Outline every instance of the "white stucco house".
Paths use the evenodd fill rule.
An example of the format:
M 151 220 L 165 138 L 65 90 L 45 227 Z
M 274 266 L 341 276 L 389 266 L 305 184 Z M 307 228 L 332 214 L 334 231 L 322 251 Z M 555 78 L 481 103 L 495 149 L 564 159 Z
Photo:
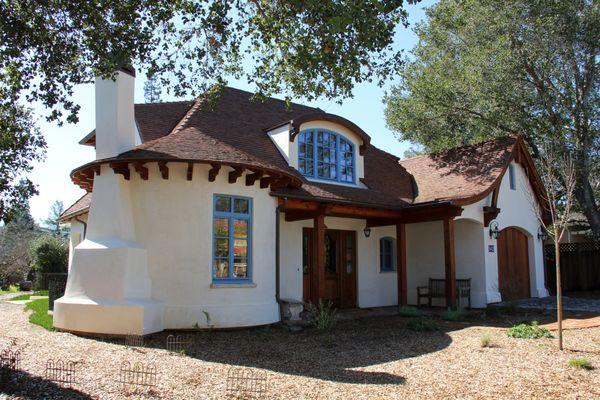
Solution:
M 112 334 L 145 334 L 168 329 L 183 329 L 210 324 L 217 328 L 253 326 L 280 321 L 282 302 L 330 300 L 339 308 L 362 308 L 417 303 L 417 286 L 427 286 L 429 278 L 445 279 L 445 298 L 435 299 L 437 305 L 457 305 L 456 279 L 471 279 L 471 303 L 476 308 L 505 299 L 545 295 L 542 243 L 538 238 L 539 224 L 530 202 L 531 194 L 541 200 L 539 179 L 521 137 L 507 137 L 431 155 L 402 160 L 370 144 L 370 136 L 350 120 L 313 108 L 269 98 L 264 102 L 253 101 L 249 92 L 226 87 L 212 107 L 202 97 L 192 101 L 134 105 L 135 71 L 122 69 L 115 80 L 96 79 L 96 129 L 80 142 L 96 148 L 96 159 L 72 171 L 71 178 L 88 193 L 63 214 L 62 219 L 71 223 L 71 255 L 66 293 L 54 305 L 54 327 L 67 331 Z

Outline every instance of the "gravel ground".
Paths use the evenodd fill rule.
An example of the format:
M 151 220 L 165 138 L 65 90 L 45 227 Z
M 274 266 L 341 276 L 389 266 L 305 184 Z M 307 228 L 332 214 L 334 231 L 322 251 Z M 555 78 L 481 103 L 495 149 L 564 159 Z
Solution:
M 27 314 L 20 305 L 0 303 L 0 349 L 11 347 L 21 350 L 23 375 L 0 386 L 0 399 L 113 399 L 136 398 L 187 399 L 223 399 L 225 395 L 227 373 L 232 366 L 256 368 L 266 373 L 269 381 L 268 395 L 261 398 L 278 399 L 320 399 L 509 398 L 598 398 L 600 394 L 600 328 L 565 331 L 565 352 L 556 351 L 556 339 L 525 340 L 508 338 L 503 327 L 532 316 L 511 316 L 493 320 L 479 317 L 467 322 L 438 322 L 441 330 L 437 332 L 414 332 L 404 328 L 408 319 L 394 316 L 341 321 L 332 332 L 323 335 L 310 330 L 291 334 L 279 327 L 194 333 L 198 349 L 190 355 L 177 355 L 163 350 L 166 334 L 153 335 L 146 348 L 130 348 L 110 342 L 81 337 L 66 333 L 50 332 L 28 323 Z M 146 363 L 154 362 L 158 371 L 158 387 L 149 391 L 131 391 L 122 389 L 117 381 L 121 361 Z M 77 384 L 70 389 L 44 380 L 45 361 L 56 358 L 78 362 Z M 588 359 L 597 369 L 589 371 L 567 367 L 568 360 L 575 357 Z M 493 347 L 480 348 L 482 334 L 491 334 Z M 551 320 L 537 316 L 541 323 Z

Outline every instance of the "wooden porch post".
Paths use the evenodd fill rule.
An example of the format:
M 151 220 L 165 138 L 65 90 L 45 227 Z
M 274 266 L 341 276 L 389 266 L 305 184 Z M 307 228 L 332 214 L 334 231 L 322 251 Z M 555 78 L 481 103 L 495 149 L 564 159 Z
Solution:
M 313 304 L 318 304 L 319 299 L 324 299 L 325 295 L 325 249 L 324 245 L 325 239 L 325 225 L 324 220 L 325 216 L 322 214 L 314 217 L 313 242 L 313 264 L 311 282 L 312 282 L 311 295 Z
M 445 266 L 446 294 L 446 305 L 455 308 L 457 304 L 456 288 L 455 257 L 454 234 L 454 219 L 447 218 L 443 220 L 444 232 L 444 244 Z
M 398 305 L 401 306 L 407 305 L 407 283 L 406 260 L 406 235 L 405 224 L 401 223 L 396 223 L 396 244 L 397 266 L 397 277 Z

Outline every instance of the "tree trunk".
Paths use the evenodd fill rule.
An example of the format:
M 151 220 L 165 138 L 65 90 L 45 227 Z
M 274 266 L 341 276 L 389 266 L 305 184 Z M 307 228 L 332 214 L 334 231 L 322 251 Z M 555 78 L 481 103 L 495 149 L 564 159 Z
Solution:
M 559 350 L 563 350 L 562 319 L 562 286 L 561 279 L 560 256 L 560 249 L 559 236 L 555 240 L 555 249 L 556 271 L 556 282 L 557 310 L 558 338 Z
M 600 210 L 596 204 L 594 193 L 589 181 L 589 174 L 587 174 L 581 170 L 579 165 L 577 165 L 576 172 L 576 182 L 575 195 L 584 215 L 586 218 L 595 237 L 600 240 Z

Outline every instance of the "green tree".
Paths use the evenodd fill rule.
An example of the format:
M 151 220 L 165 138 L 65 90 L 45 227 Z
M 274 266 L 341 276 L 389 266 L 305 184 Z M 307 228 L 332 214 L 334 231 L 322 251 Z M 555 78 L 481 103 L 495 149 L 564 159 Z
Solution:
M 144 95 L 146 103 L 156 103 L 161 101 L 161 91 L 158 80 L 154 74 L 147 74 L 147 79 L 144 85 Z
M 31 268 L 30 250 L 30 245 L 40 232 L 29 212 L 28 206 L 24 208 L 13 209 L 11 220 L 7 224 L 0 228 L 0 281 L 6 280 L 16 283 L 26 278 Z
M 53 231 L 55 235 L 60 236 L 66 236 L 66 230 L 64 226 L 60 221 L 60 217 L 64 210 L 64 206 L 63 201 L 57 200 L 50 206 L 50 211 L 48 217 L 44 221 L 45 225 L 49 227 Z
M 404 3 L 415 3 L 419 0 L 349 0 L 333 1 L 311 0 L 256 0 L 238 1 L 216 0 L 111 0 L 101 1 L 75 0 L 55 0 L 45 1 L 16 0 L 0 2 L 0 153 L 0 217 L 10 206 L 15 191 L 24 190 L 30 196 L 36 192 L 32 183 L 16 188 L 14 178 L 30 170 L 32 161 L 42 157 L 45 144 L 39 132 L 33 128 L 29 112 L 18 102 L 36 102 L 47 106 L 47 120 L 76 122 L 80 106 L 71 99 L 75 85 L 93 82 L 94 76 L 111 77 L 117 68 L 132 63 L 139 69 L 153 72 L 153 79 L 168 93 L 179 97 L 196 96 L 212 87 L 223 87 L 227 77 L 245 78 L 256 86 L 259 97 L 281 92 L 288 97 L 349 97 L 355 83 L 375 79 L 382 81 L 401 63 L 400 54 L 392 48 L 395 27 L 408 22 Z
M 425 150 L 432 151 L 509 134 L 523 134 L 535 157 L 544 157 L 541 142 L 552 143 L 562 157 L 573 159 L 576 181 L 575 196 L 595 235 L 600 238 L 600 213 L 598 209 L 600 150 L 599 119 L 599 90 L 600 2 L 589 0 L 444 0 L 427 10 L 427 21 L 415 27 L 419 40 L 412 52 L 412 58 L 399 70 L 401 81 L 387 96 L 386 118 L 388 124 L 400 138 L 423 146 Z
M 23 178 L 24 174 L 31 171 L 33 161 L 38 161 L 44 158 L 46 143 L 38 128 L 34 124 L 30 111 L 4 95 L 5 91 L 2 82 L 2 69 L 0 65 L 0 219 L 7 223 L 11 220 L 11 215 L 25 204 L 32 195 L 38 194 L 34 184 L 27 178 Z
M 31 266 L 35 272 L 35 285 L 37 290 L 48 289 L 44 285 L 43 275 L 50 273 L 66 273 L 68 264 L 68 249 L 67 242 L 64 238 L 48 234 L 44 234 L 32 241 L 30 245 L 30 254 Z

